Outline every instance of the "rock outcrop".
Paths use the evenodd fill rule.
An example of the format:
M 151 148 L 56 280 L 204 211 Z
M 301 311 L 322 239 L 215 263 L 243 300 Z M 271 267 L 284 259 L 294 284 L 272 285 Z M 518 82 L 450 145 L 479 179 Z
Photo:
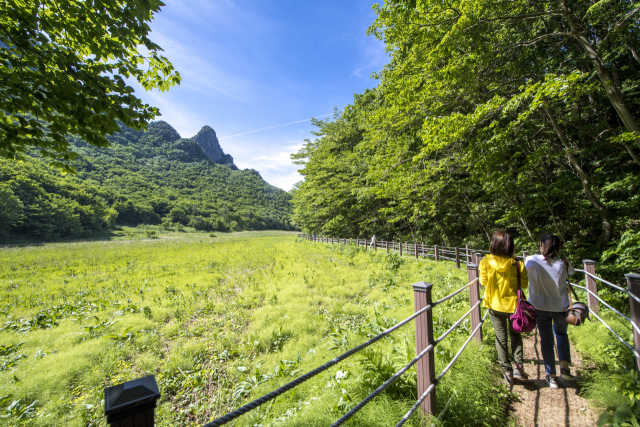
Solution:
M 238 170 L 237 166 L 233 163 L 233 156 L 224 153 L 220 145 L 215 132 L 210 126 L 204 126 L 194 138 L 195 142 L 201 147 L 211 161 L 218 164 L 225 165 L 234 170 Z

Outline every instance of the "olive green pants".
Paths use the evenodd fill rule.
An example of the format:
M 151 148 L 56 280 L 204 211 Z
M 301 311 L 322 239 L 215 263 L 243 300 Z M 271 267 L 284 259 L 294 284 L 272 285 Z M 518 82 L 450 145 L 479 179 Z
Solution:
M 510 318 L 513 313 L 507 313 L 495 311 L 489 310 L 496 337 L 495 342 L 499 363 L 503 371 L 511 372 L 512 368 L 509 356 L 508 347 L 508 339 L 510 336 L 511 345 L 511 349 L 513 356 L 514 363 L 520 365 L 523 363 L 523 341 L 520 333 L 514 332 Z

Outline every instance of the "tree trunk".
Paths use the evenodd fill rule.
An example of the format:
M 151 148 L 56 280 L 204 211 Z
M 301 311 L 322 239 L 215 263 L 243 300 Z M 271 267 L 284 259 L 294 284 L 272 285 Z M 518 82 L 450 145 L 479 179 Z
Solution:
M 629 132 L 640 132 L 640 127 L 630 111 L 622 99 L 622 95 L 603 61 L 599 56 L 595 47 L 584 34 L 584 29 L 575 15 L 574 16 L 567 4 L 567 0 L 560 0 L 563 10 L 562 14 L 567 20 L 572 30 L 573 36 L 585 51 L 588 57 L 595 66 L 596 72 L 604 87 L 607 95 L 614 108 L 620 117 L 623 123 Z M 636 144 L 640 149 L 640 139 L 635 139 Z
M 467 195 L 463 193 L 463 196 L 465 199 L 466 204 L 465 205 L 471 216 L 473 216 L 480 227 L 484 233 L 488 243 L 490 243 L 491 239 L 491 235 L 490 234 L 487 230 L 483 221 L 475 214 L 471 208 L 472 204 Z
M 624 43 L 631 52 L 633 57 L 635 58 L 638 63 L 640 63 L 640 56 L 632 46 L 626 39 L 627 38 L 622 38 L 623 43 Z
M 564 131 L 557 122 L 550 108 L 547 104 L 543 104 L 545 110 L 557 134 L 565 149 L 570 163 L 577 172 L 582 184 L 586 196 L 601 217 L 603 228 L 601 239 L 602 244 L 608 243 L 612 237 L 612 225 L 610 220 L 608 211 L 605 206 L 601 203 L 593 193 L 590 186 L 590 180 L 587 173 L 583 170 L 573 152 L 573 150 Z

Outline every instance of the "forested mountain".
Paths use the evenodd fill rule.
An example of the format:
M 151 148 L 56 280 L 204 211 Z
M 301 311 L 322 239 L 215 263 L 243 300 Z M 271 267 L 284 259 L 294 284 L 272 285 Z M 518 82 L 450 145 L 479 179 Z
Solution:
M 486 246 L 494 229 L 506 228 L 517 237 L 518 246 L 535 250 L 539 235 L 550 232 L 560 235 L 568 255 L 605 261 L 619 273 L 640 270 L 640 33 L 637 4 L 628 1 L 596 2 L 579 0 L 498 2 L 487 0 L 446 3 L 428 0 L 396 0 L 376 7 L 377 18 L 368 32 L 386 43 L 391 61 L 378 75 L 379 86 L 355 97 L 355 101 L 331 120 L 315 121 L 317 138 L 292 157 L 300 163 L 305 180 L 294 192 L 295 219 L 306 231 L 344 237 L 371 236 L 453 245 L 467 243 Z
M 71 140 L 73 151 L 79 154 L 74 164 L 78 174 L 63 176 L 58 170 L 50 168 L 37 155 L 18 161 L 0 160 L 0 235 L 7 241 L 13 236 L 45 238 L 88 235 L 105 228 L 113 227 L 116 223 L 132 225 L 142 224 L 187 225 L 203 230 L 293 229 L 289 221 L 291 211 L 290 194 L 265 182 L 256 170 L 238 170 L 231 156 L 224 153 L 213 130 L 206 125 L 194 138 L 184 139 L 167 122 L 152 122 L 146 131 L 137 131 L 123 126 L 121 132 L 109 138 L 111 146 L 107 148 L 96 148 L 77 139 Z

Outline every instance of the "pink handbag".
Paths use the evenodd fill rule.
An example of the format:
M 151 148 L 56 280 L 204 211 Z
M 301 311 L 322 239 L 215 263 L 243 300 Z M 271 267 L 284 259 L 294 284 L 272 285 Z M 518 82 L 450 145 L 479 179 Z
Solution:
M 521 281 L 521 274 L 519 261 L 516 258 L 517 280 L 518 289 L 517 292 L 518 300 L 516 310 L 514 314 L 510 316 L 512 323 L 513 330 L 518 333 L 531 332 L 536 326 L 536 319 L 537 315 L 535 307 L 529 303 L 529 302 L 522 298 Z

